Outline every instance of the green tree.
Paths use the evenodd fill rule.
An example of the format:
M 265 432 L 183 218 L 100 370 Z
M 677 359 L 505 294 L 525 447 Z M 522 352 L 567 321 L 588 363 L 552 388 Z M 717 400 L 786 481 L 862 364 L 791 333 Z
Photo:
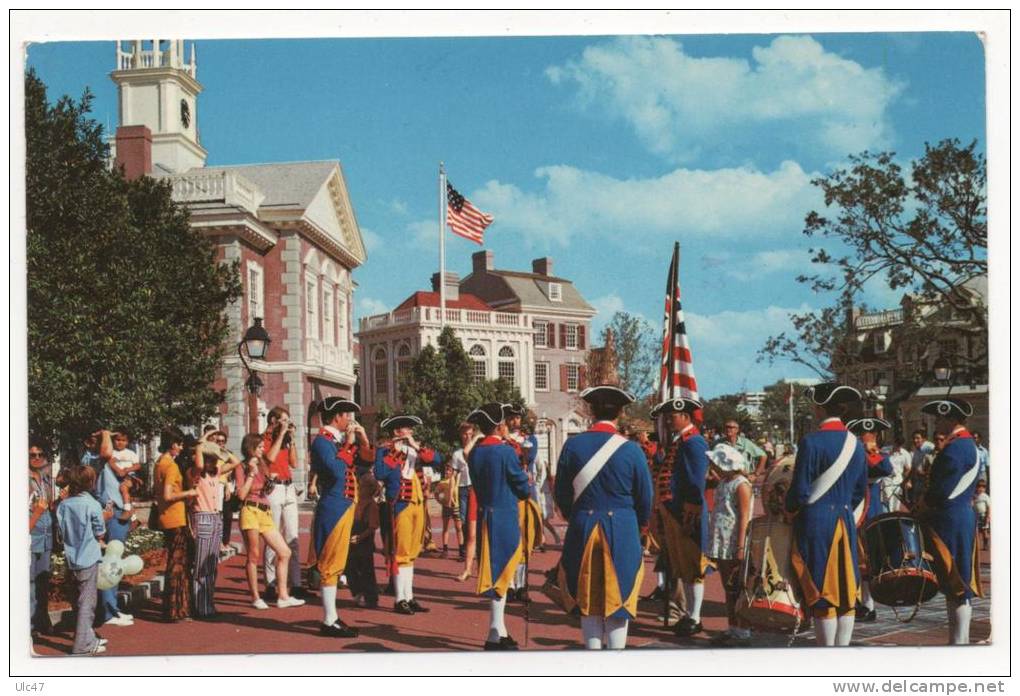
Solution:
M 437 340 L 437 347 L 426 345 L 400 376 L 399 385 L 401 412 L 415 415 L 422 419 L 424 425 L 417 429 L 419 439 L 447 454 L 460 446 L 459 425 L 470 412 L 485 402 L 497 401 L 523 407 L 524 402 L 517 387 L 502 379 L 474 383 L 472 379 L 471 360 L 452 328 L 446 326 Z
M 228 328 L 223 310 L 241 295 L 237 266 L 216 264 L 213 244 L 189 226 L 187 213 L 172 203 L 169 184 L 146 177 L 130 182 L 108 167 L 108 150 L 101 127 L 88 117 L 93 99 L 87 91 L 78 103 L 65 96 L 54 105 L 48 104 L 45 85 L 30 71 L 25 78 L 29 425 L 32 432 L 67 451 L 73 449 L 84 435 L 101 427 L 122 427 L 138 437 L 150 436 L 169 424 L 194 424 L 213 414 L 223 395 L 211 387 L 224 352 Z
M 705 401 L 703 407 L 703 420 L 705 428 L 713 428 L 721 433 L 724 423 L 729 420 L 734 420 L 740 425 L 741 431 L 748 435 L 754 431 L 754 425 L 750 416 L 747 412 L 739 407 L 742 396 L 737 394 L 719 396 Z
M 810 399 L 806 394 L 806 387 L 783 381 L 764 387 L 765 396 L 761 409 L 761 418 L 765 431 L 778 435 L 781 440 L 788 440 L 790 431 L 790 404 L 789 400 L 792 386 L 793 396 L 793 411 L 795 432 L 804 417 L 813 413 L 813 407 Z
M 624 311 L 617 311 L 603 331 L 603 343 L 611 330 L 615 346 L 616 368 L 621 387 L 641 397 L 655 391 L 657 372 L 659 361 L 660 339 L 652 325 L 642 317 L 632 315 Z
M 791 315 L 793 334 L 785 332 L 769 337 L 759 353 L 759 360 L 785 359 L 809 367 L 826 379 L 853 362 L 854 356 L 846 328 L 846 318 L 867 284 L 878 277 L 892 289 L 913 293 L 920 301 L 949 307 L 958 319 L 971 326 L 978 344 L 987 344 L 987 307 L 959 288 L 965 281 L 987 273 L 986 162 L 975 141 L 964 147 L 958 139 L 946 139 L 933 146 L 926 142 L 924 155 L 912 163 L 909 181 L 892 152 L 864 153 L 851 157 L 849 165 L 811 182 L 822 191 L 830 215 L 812 211 L 805 217 L 805 236 L 836 242 L 842 249 L 841 256 L 822 246 L 811 250 L 821 272 L 796 278 L 816 292 L 836 294 L 832 305 L 817 311 Z M 937 340 L 938 326 L 918 327 L 932 333 L 931 340 Z

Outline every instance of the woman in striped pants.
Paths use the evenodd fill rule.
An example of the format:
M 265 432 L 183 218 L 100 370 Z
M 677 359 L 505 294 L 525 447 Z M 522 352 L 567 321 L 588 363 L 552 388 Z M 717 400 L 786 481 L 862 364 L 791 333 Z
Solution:
M 218 567 L 222 529 L 223 484 L 219 478 L 219 455 L 200 449 L 194 465 L 189 472 L 189 485 L 197 492 L 189 512 L 189 524 L 194 542 L 193 592 L 194 596 L 194 617 L 200 619 L 210 619 L 217 616 L 213 597 Z

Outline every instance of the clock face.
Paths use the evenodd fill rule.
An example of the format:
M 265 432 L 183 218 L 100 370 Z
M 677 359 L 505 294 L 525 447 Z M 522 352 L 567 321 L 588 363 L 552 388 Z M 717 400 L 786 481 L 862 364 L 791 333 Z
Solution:
M 191 119 L 190 108 L 186 100 L 182 99 L 180 103 L 180 117 L 184 128 L 188 128 L 190 124 Z

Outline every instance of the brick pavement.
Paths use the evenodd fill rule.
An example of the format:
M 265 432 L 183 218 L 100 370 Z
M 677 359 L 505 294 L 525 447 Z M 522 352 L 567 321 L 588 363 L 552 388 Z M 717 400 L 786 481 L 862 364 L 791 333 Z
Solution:
M 314 653 L 380 651 L 456 651 L 481 649 L 488 626 L 487 602 L 474 594 L 475 579 L 461 583 L 455 578 L 463 566 L 454 559 L 428 555 L 417 562 L 415 572 L 416 597 L 432 611 L 409 617 L 392 613 L 393 598 L 384 596 L 377 610 L 354 607 L 349 592 L 341 591 L 339 605 L 342 618 L 362 631 L 357 639 L 343 640 L 319 636 L 321 609 L 317 598 L 300 608 L 259 610 L 250 607 L 244 577 L 244 555 L 223 562 L 217 587 L 217 604 L 223 618 L 215 622 L 159 623 L 158 599 L 135 610 L 135 625 L 101 629 L 102 636 L 109 639 L 108 655 L 168 655 L 210 653 Z M 534 555 L 529 578 L 533 601 L 529 610 L 529 626 L 525 631 L 524 606 L 511 604 L 507 611 L 507 626 L 512 636 L 529 649 L 567 649 L 580 647 L 579 620 L 564 614 L 537 590 L 545 572 L 559 559 L 558 547 Z M 677 639 L 656 620 L 662 604 L 641 601 L 638 619 L 632 623 L 627 646 L 634 648 L 702 649 L 709 647 L 709 638 L 726 627 L 722 588 L 717 575 L 707 581 L 703 620 L 706 632 L 692 639 Z M 854 645 L 944 645 L 947 628 L 943 599 L 939 596 L 923 606 L 912 623 L 900 624 L 889 607 L 878 606 L 879 622 L 859 625 L 855 628 Z M 34 646 L 38 655 L 68 654 L 72 637 L 70 629 L 57 636 L 39 638 Z M 989 599 L 975 601 L 972 642 L 984 642 L 989 638 Z M 755 634 L 755 647 L 786 647 L 790 637 Z M 650 560 L 647 564 L 642 595 L 653 590 L 654 576 Z M 814 636 L 809 630 L 797 636 L 794 646 L 813 646 Z M 311 514 L 301 514 L 303 543 Z M 377 555 L 377 578 L 385 578 L 381 557 Z

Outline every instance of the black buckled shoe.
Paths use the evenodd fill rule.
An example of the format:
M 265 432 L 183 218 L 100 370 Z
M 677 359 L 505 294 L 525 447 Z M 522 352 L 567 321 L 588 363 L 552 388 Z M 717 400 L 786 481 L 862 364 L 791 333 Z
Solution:
M 415 599 L 411 599 L 408 603 L 410 607 L 414 613 L 426 613 L 430 611 L 430 610 L 422 605 Z
M 414 615 L 415 611 L 408 601 L 402 600 L 395 604 L 394 609 L 395 613 L 406 615 Z
M 360 632 L 356 628 L 349 626 L 338 620 L 334 624 L 330 625 L 322 624 L 320 627 L 321 634 L 325 636 L 343 638 L 354 638 L 358 636 Z
M 694 622 L 689 616 L 685 616 L 678 622 L 674 628 L 674 633 L 679 637 L 690 637 L 702 631 L 703 627 L 701 622 Z
M 517 642 L 515 641 L 509 635 L 500 638 L 498 641 L 486 641 L 484 645 L 484 651 L 515 651 L 519 649 Z
M 642 598 L 647 601 L 662 601 L 665 595 L 665 591 L 663 587 L 657 586 L 650 594 Z
M 877 621 L 877 613 L 875 609 L 868 610 L 862 606 L 855 613 L 856 616 L 855 621 L 859 623 L 873 623 Z

